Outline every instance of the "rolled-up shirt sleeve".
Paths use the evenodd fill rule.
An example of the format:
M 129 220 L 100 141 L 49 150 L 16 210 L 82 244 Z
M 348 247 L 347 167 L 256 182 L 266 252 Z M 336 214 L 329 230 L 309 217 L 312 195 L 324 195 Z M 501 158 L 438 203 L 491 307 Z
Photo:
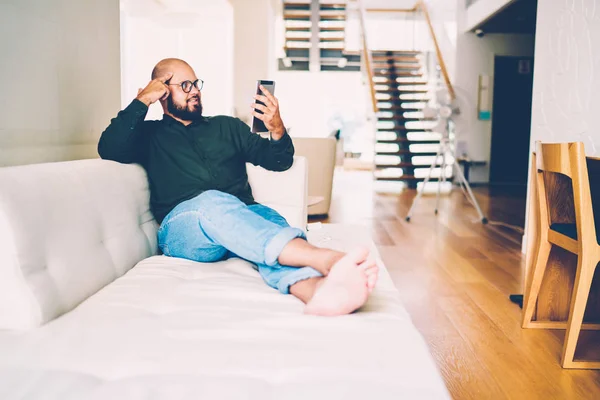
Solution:
M 284 171 L 290 168 L 293 164 L 294 148 L 291 138 L 286 132 L 278 141 L 271 138 L 263 138 L 259 135 L 251 132 L 249 127 L 240 120 L 238 120 L 238 133 L 241 145 L 241 150 L 246 161 L 255 165 L 261 166 L 268 170 L 275 171 Z

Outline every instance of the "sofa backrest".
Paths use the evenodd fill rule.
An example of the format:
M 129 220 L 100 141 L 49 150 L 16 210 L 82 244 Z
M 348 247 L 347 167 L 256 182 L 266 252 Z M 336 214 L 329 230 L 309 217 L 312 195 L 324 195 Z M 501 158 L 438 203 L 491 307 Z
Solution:
M 70 310 L 103 287 L 125 273 L 141 260 L 157 253 L 156 233 L 157 225 L 149 209 L 149 189 L 146 174 L 142 167 L 97 159 L 0 168 L 0 329 L 20 330 L 33 328 L 53 319 Z M 284 215 L 292 225 L 304 227 L 306 223 L 306 161 L 301 158 L 295 160 L 294 167 L 283 173 L 274 173 L 252 166 L 248 168 L 250 182 L 257 200 L 271 206 Z

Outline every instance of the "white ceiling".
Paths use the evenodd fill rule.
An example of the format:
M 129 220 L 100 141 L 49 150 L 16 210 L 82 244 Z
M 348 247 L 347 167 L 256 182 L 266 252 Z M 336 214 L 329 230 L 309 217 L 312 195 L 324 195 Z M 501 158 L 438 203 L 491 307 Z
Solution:
M 155 18 L 153 17 L 167 18 L 171 15 L 175 17 L 180 17 L 186 14 L 191 18 L 201 15 L 204 17 L 214 15 L 219 15 L 222 10 L 230 5 L 228 0 L 120 0 L 121 10 L 126 12 L 129 16 Z
M 180 25 L 183 18 L 189 22 L 193 19 L 202 18 L 218 17 L 226 9 L 231 7 L 231 0 L 121 0 L 121 9 L 128 15 L 136 17 L 154 18 L 166 24 Z M 416 0 L 362 0 L 366 8 L 408 9 L 415 5 Z M 456 10 L 456 0 L 425 0 L 429 3 L 435 3 L 430 6 L 430 10 L 439 16 L 443 12 Z M 404 13 L 369 13 L 369 18 L 383 19 L 406 18 Z M 282 11 L 282 0 L 272 0 L 278 14 Z M 357 1 L 349 0 L 349 8 L 356 8 Z M 339 0 L 321 0 L 321 3 L 339 3 Z M 297 2 L 308 2 L 312 0 L 293 0 Z M 449 10 L 441 10 L 447 8 Z

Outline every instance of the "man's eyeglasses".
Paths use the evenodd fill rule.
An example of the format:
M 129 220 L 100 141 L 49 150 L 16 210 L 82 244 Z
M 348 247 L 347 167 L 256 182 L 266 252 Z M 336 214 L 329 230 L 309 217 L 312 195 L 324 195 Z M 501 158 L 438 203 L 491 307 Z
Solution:
M 201 91 L 203 87 L 204 81 L 200 79 L 197 79 L 197 80 L 193 82 L 188 80 L 176 84 L 168 83 L 166 84 L 169 85 L 180 86 L 185 93 L 189 93 L 192 89 L 192 87 L 196 87 L 199 91 Z

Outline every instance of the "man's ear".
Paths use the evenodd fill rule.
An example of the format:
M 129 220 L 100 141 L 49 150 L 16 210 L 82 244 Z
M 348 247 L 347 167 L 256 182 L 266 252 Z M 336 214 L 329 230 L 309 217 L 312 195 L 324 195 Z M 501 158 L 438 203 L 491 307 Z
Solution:
M 164 111 L 165 115 L 168 111 L 167 100 L 169 98 L 162 100 L 161 98 L 159 101 L 163 109 L 163 113 Z

